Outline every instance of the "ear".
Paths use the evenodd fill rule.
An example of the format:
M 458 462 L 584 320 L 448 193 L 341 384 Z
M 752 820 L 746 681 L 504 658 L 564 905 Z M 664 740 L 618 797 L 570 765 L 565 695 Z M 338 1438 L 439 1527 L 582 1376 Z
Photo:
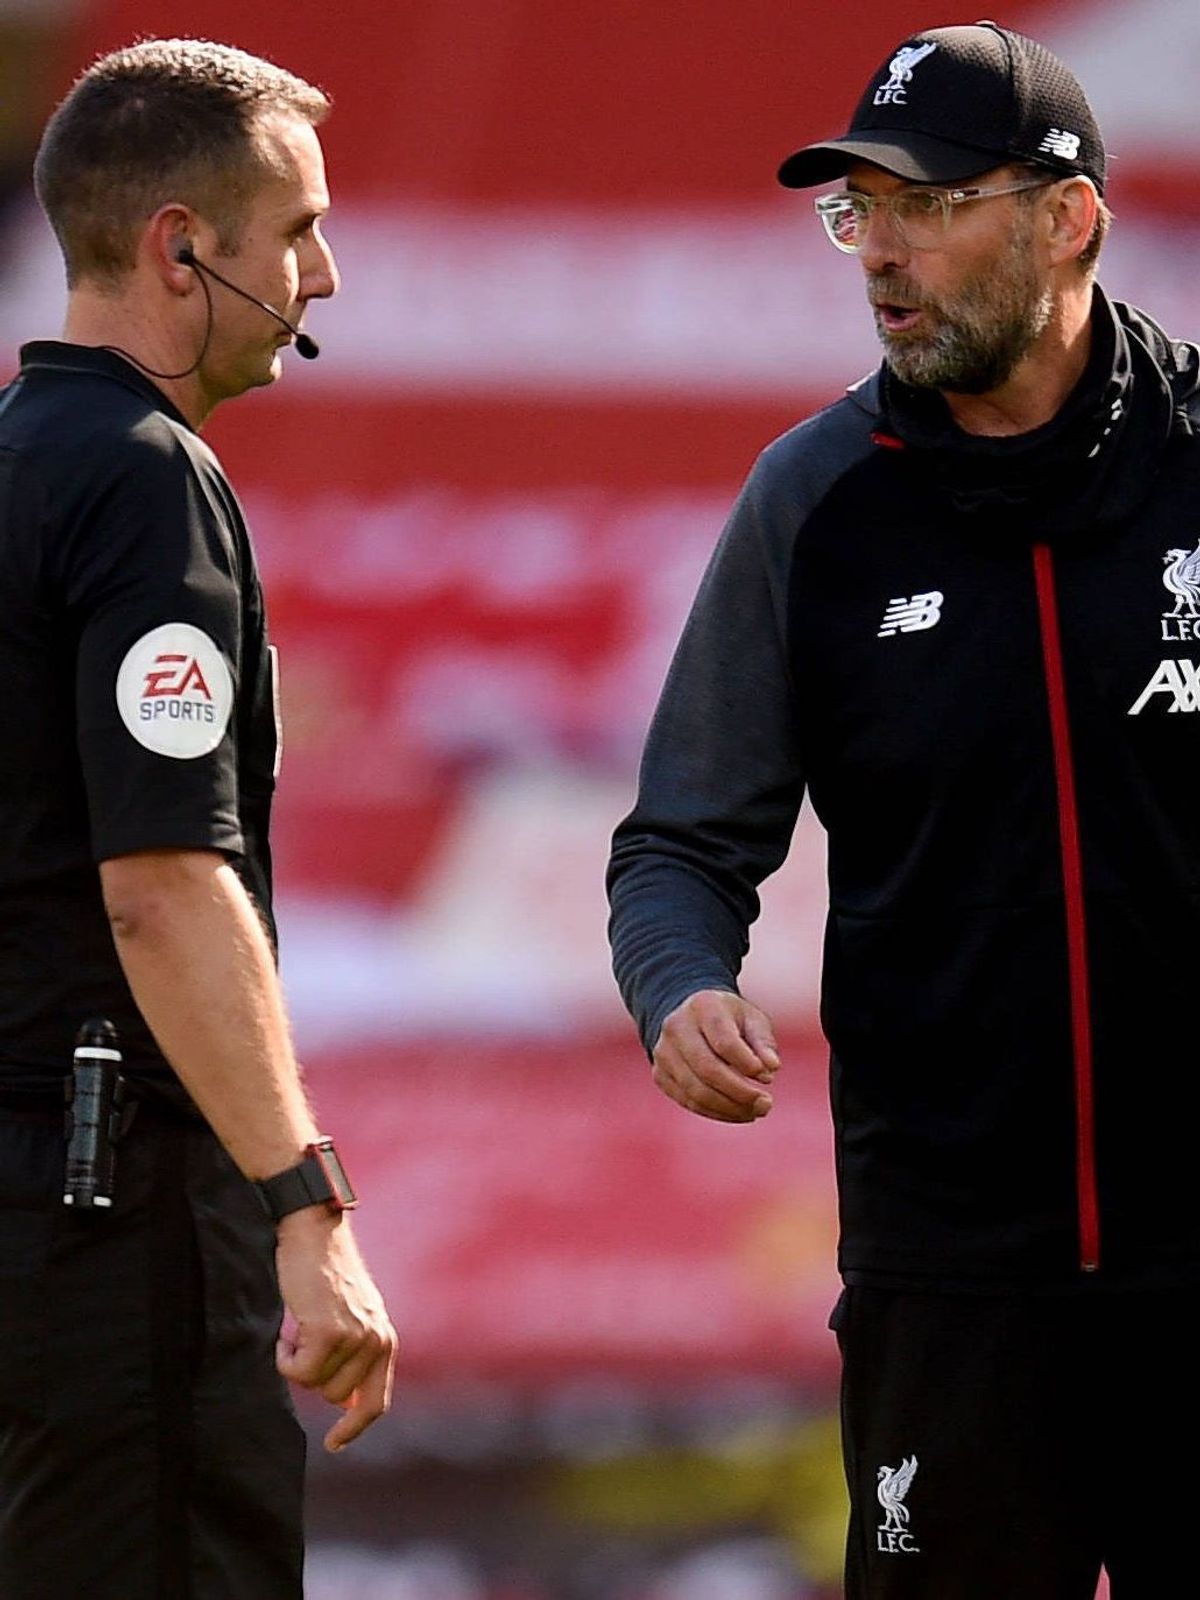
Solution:
M 1097 217 L 1099 204 L 1097 191 L 1089 178 L 1075 177 L 1054 186 L 1050 196 L 1050 230 L 1048 240 L 1051 265 L 1059 265 L 1075 260 L 1082 253 L 1091 237 Z
M 144 262 L 170 292 L 181 296 L 194 292 L 197 286 L 195 270 L 179 259 L 180 250 L 189 245 L 201 253 L 197 241 L 199 220 L 191 208 L 179 203 L 170 203 L 160 208 L 147 222 L 142 238 L 142 253 Z

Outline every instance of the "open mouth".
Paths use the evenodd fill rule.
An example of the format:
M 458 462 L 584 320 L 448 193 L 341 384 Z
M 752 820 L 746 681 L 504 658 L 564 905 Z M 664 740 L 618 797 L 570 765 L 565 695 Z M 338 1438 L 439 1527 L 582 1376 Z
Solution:
M 922 313 L 920 309 L 887 302 L 876 303 L 874 310 L 881 326 L 887 333 L 903 333 L 911 330 L 920 320 Z

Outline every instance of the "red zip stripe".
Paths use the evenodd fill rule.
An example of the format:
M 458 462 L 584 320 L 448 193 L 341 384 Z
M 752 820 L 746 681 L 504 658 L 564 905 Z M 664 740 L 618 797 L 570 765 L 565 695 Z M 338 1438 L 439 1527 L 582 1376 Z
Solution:
M 1095 1272 L 1100 1263 L 1100 1229 L 1096 1172 L 1093 1062 L 1089 971 L 1082 867 L 1074 771 L 1053 562 L 1049 545 L 1036 544 L 1033 553 L 1055 766 L 1065 904 L 1076 1101 L 1076 1164 L 1081 1269 Z

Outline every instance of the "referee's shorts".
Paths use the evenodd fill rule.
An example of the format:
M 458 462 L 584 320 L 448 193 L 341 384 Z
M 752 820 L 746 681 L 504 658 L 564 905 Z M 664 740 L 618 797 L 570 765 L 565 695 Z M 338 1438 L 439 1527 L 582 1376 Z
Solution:
M 115 1205 L 110 1211 L 73 1211 L 62 1204 L 64 1147 L 61 1111 L 0 1106 L 0 1597 L 16 1600 L 301 1600 L 304 1439 L 273 1357 L 282 1311 L 274 1265 L 274 1230 L 252 1191 L 206 1126 L 168 1108 L 140 1103 L 132 1128 L 119 1147 Z

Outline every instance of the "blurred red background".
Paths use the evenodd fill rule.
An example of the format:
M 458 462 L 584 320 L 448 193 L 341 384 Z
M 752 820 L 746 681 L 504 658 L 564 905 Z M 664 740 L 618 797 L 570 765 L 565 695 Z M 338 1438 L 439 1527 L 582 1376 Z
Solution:
M 808 823 L 768 902 L 746 984 L 775 1014 L 789 1046 L 774 1116 L 746 1131 L 699 1124 L 657 1098 L 607 972 L 601 880 L 609 830 L 631 800 L 638 748 L 678 626 L 730 500 L 760 447 L 869 368 L 877 359 L 853 264 L 826 247 L 805 197 L 774 185 L 777 162 L 804 141 L 841 130 L 865 76 L 910 31 L 948 18 L 905 0 L 843 8 L 728 0 L 407 0 L 250 6 L 243 0 L 91 0 L 68 18 L 53 92 L 92 54 L 143 34 L 203 34 L 266 54 L 328 87 L 336 105 L 324 135 L 335 205 L 327 229 L 345 275 L 342 296 L 309 316 L 325 352 L 313 368 L 289 360 L 280 385 L 224 408 L 208 430 L 251 514 L 282 658 L 287 736 L 277 830 L 285 978 L 317 1097 L 365 1195 L 361 1230 L 406 1331 L 412 1382 L 483 1374 L 529 1390 L 595 1371 L 684 1388 L 732 1373 L 781 1376 L 828 1396 L 834 1223 L 822 1047 L 815 1018 L 822 846 Z M 1182 333 L 1195 326 L 1194 252 L 1200 163 L 1193 151 L 1200 22 L 1194 5 L 1085 1 L 1007 6 L 996 20 L 1034 32 L 1075 67 L 1092 94 L 1114 158 L 1110 198 L 1118 217 L 1101 278 Z M 62 282 L 45 231 L 29 218 L 6 264 L 0 345 L 56 330 Z

